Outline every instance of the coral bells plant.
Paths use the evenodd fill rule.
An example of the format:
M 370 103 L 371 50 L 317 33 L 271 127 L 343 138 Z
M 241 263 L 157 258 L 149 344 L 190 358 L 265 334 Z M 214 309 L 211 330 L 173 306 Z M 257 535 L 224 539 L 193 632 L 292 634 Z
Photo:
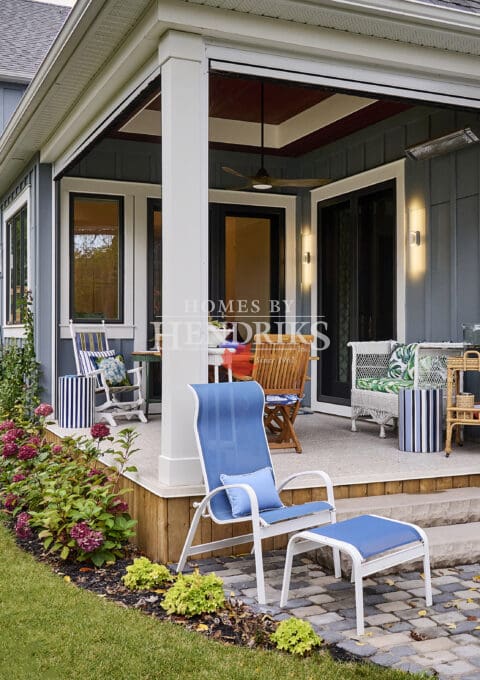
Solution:
M 127 428 L 119 433 L 116 439 L 110 436 L 110 430 L 106 425 L 94 426 L 91 438 L 66 439 L 60 444 L 47 443 L 43 431 L 44 419 L 53 412 L 49 404 L 39 404 L 29 421 L 17 423 L 11 419 L 0 424 L 0 466 L 0 504 L 11 515 L 17 537 L 26 538 L 32 531 L 37 533 L 47 551 L 58 554 L 61 559 L 87 560 L 98 566 L 123 556 L 125 544 L 134 533 L 135 522 L 128 513 L 128 505 L 123 496 L 126 491 L 118 488 L 121 472 L 137 469 L 128 462 L 134 451 L 135 432 Z M 100 468 L 97 461 L 100 454 L 109 456 L 113 463 L 110 467 Z

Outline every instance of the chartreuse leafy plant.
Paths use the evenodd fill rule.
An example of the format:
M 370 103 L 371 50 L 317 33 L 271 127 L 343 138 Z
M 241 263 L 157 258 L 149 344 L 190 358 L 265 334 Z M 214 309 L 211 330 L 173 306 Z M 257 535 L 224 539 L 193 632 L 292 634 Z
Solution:
M 135 558 L 132 565 L 127 566 L 126 571 L 128 572 L 121 578 L 126 587 L 132 590 L 150 590 L 160 588 L 175 579 L 166 566 L 151 562 L 147 557 Z
M 162 607 L 170 614 L 178 614 L 190 617 L 206 613 L 214 612 L 223 607 L 225 603 L 225 597 L 223 589 L 223 581 L 213 573 L 202 575 L 197 570 L 192 574 L 186 575 L 180 574 L 174 584 L 167 592 L 162 603 Z
M 278 626 L 276 630 L 270 637 L 278 649 L 287 651 L 289 653 L 302 656 L 321 644 L 322 640 L 314 631 L 310 623 L 294 617 L 282 621 Z

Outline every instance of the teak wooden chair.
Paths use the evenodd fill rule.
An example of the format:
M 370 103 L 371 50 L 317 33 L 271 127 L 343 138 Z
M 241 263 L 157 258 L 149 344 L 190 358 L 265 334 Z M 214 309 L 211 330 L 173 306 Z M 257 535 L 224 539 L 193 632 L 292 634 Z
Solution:
M 252 378 L 262 386 L 265 394 L 265 425 L 273 436 L 269 442 L 272 449 L 288 449 L 295 448 L 298 454 L 302 452 L 302 448 L 294 428 L 294 423 L 303 398 L 313 335 L 283 335 L 261 334 L 254 337 L 255 349 Z

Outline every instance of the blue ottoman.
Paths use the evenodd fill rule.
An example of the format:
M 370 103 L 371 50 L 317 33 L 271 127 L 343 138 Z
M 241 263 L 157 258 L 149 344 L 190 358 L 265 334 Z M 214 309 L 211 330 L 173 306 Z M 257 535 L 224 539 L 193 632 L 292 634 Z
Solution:
M 416 525 L 373 515 L 362 515 L 357 517 L 295 534 L 288 543 L 280 604 L 281 608 L 287 604 L 293 556 L 314 550 L 322 546 L 329 546 L 350 556 L 352 561 L 352 574 L 355 585 L 357 632 L 361 636 L 364 632 L 363 587 L 363 577 L 414 559 L 423 558 L 426 601 L 427 606 L 432 606 L 432 597 L 428 540 L 424 531 Z

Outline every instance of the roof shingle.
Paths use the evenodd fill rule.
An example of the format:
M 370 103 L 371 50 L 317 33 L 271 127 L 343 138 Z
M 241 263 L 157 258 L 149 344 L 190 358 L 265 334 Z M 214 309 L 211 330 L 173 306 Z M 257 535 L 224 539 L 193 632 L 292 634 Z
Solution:
M 420 2 L 433 5 L 444 7 L 448 9 L 459 10 L 467 11 L 473 13 L 480 13 L 480 0 L 420 0 Z
M 70 11 L 70 8 L 31 0 L 1 0 L 0 5 L 0 73 L 8 73 L 21 77 L 31 79 L 34 75 L 48 52 Z

